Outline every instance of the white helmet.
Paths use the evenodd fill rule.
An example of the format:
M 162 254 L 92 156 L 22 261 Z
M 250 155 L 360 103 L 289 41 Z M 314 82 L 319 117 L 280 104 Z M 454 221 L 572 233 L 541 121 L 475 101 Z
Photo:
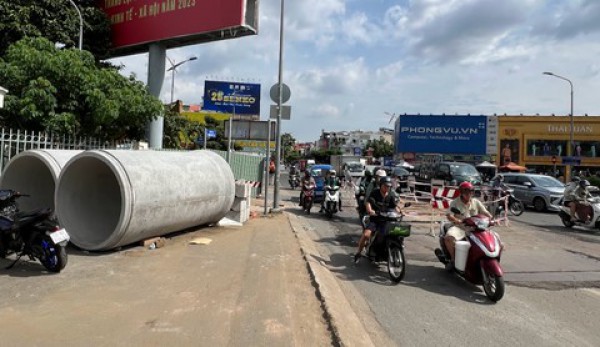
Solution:
M 376 171 L 375 176 L 380 177 L 386 177 L 387 175 L 385 171 L 386 170 L 380 169 Z
M 335 175 L 336 173 L 336 171 L 332 169 L 333 170 L 329 170 L 329 174 L 332 175 L 332 174 Z

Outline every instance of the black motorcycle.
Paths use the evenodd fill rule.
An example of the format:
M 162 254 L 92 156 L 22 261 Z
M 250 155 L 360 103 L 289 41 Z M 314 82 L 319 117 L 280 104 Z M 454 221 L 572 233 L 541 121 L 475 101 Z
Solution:
M 52 209 L 47 209 L 24 212 L 19 211 L 16 200 L 27 195 L 11 190 L 0 190 L 0 258 L 4 258 L 9 255 L 16 254 L 16 259 L 7 269 L 12 268 L 22 256 L 27 256 L 32 260 L 38 259 L 48 271 L 58 273 L 67 265 L 67 259 L 66 246 L 70 238 L 68 234 L 52 217 Z
M 360 186 L 356 186 L 355 189 L 355 197 L 357 205 L 356 209 L 358 214 L 359 220 L 360 223 L 363 229 L 365 229 L 367 225 L 367 220 L 365 202 L 365 191 L 364 187 Z
M 289 179 L 288 181 L 292 190 L 296 190 L 294 189 L 300 185 L 298 184 L 300 184 L 298 175 L 294 174 L 289 174 Z
M 373 262 L 382 262 L 386 261 L 389 275 L 391 280 L 395 283 L 399 283 L 404 277 L 406 269 L 406 265 L 404 251 L 404 238 L 410 236 L 411 228 L 410 224 L 402 223 L 403 215 L 393 211 L 379 213 L 375 218 L 385 223 L 385 227 L 382 232 L 373 231 L 366 247 L 366 257 Z M 407 203 L 404 207 L 408 207 L 411 203 Z
M 515 216 L 520 216 L 524 212 L 525 208 L 523 203 L 519 199 L 515 197 L 514 193 L 514 189 L 510 188 L 504 188 L 500 193 L 500 198 L 506 198 L 508 199 L 506 207 L 508 208 L 508 212 Z M 501 217 L 504 213 L 505 207 L 504 200 L 502 200 L 497 202 L 497 207 L 495 211 L 495 217 Z

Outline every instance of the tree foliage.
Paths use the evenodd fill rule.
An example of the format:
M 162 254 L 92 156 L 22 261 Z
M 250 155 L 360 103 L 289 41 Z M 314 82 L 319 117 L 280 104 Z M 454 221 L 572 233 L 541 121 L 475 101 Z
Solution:
M 57 49 L 51 42 L 44 38 L 26 38 L 10 46 L 5 56 L 0 61 L 0 80 L 10 92 L 5 99 L 5 108 L 0 110 L 0 115 L 3 125 L 16 128 L 31 130 L 49 130 L 64 134 L 84 135 L 113 140 L 127 138 L 140 140 L 144 136 L 146 124 L 162 112 L 162 103 L 156 98 L 148 94 L 145 85 L 131 77 L 127 78 L 120 75 L 116 68 L 100 67 L 96 64 L 94 57 L 88 52 L 75 49 Z
M 50 42 L 64 44 L 66 48 L 78 48 L 80 21 L 75 8 L 66 0 L 0 0 L 0 56 L 3 56 L 11 45 L 26 37 L 46 37 Z M 83 17 L 83 49 L 91 52 L 97 60 L 106 58 L 111 45 L 110 34 L 110 24 L 104 12 L 97 7 L 96 0 L 74 0 Z
M 294 146 L 297 140 L 289 133 L 283 133 L 281 136 L 281 141 L 282 155 L 285 162 L 289 163 L 294 161 L 298 159 L 299 155 L 294 151 Z
M 386 157 L 393 156 L 394 152 L 393 145 L 382 139 L 378 139 L 376 140 L 369 140 L 363 149 L 363 153 L 366 153 L 369 148 L 373 148 L 373 157 L 379 158 L 380 157 Z

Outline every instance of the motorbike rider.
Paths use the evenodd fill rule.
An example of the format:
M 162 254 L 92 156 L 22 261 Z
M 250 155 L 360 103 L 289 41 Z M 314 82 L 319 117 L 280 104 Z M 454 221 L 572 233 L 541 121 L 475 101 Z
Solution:
M 576 200 L 573 195 L 573 193 L 578 186 L 581 179 L 579 176 L 573 176 L 570 182 L 565 186 L 563 202 L 564 206 L 569 207 L 570 211 L 570 215 L 572 220 L 574 219 L 574 209 L 575 208 L 570 205 L 575 205 L 575 200 Z
M 340 187 L 341 185 L 339 178 L 337 178 L 335 170 L 330 170 L 327 175 L 326 179 L 324 181 L 324 188 L 325 186 L 336 187 Z M 338 203 L 339 205 L 338 209 L 341 213 L 342 211 L 342 196 L 341 191 L 338 190 L 338 194 L 339 199 Z M 321 208 L 319 212 L 320 213 L 324 212 L 325 208 L 324 206 L 325 202 L 325 198 L 321 203 Z
M 366 211 L 370 218 L 368 226 L 364 230 L 361 236 L 357 252 L 354 256 L 354 262 L 357 263 L 365 246 L 366 241 L 370 239 L 372 232 L 376 231 L 383 232 L 383 228 L 385 227 L 385 222 L 380 220 L 377 218 L 378 212 L 383 212 L 395 209 L 397 213 L 401 213 L 400 207 L 398 205 L 398 198 L 392 188 L 392 182 L 390 177 L 381 177 L 380 182 L 379 189 L 373 191 L 365 202 Z
M 377 169 L 374 173 L 375 178 L 371 182 L 367 187 L 365 191 L 365 201 L 367 201 L 371 193 L 379 188 L 379 184 L 380 180 L 384 177 L 387 177 L 385 170 L 378 168 Z
M 301 190 L 300 197 L 299 206 L 304 206 L 304 197 L 305 191 L 309 190 L 313 190 L 316 186 L 315 180 L 314 179 L 311 175 L 309 169 L 305 170 L 304 175 L 301 181 Z
M 577 204 L 584 202 L 589 198 L 592 197 L 588 189 L 591 183 L 587 180 L 582 180 L 578 182 L 578 186 L 572 193 L 573 201 L 570 206 L 571 217 L 571 221 L 576 221 L 575 213 Z
M 464 218 L 468 218 L 480 214 L 484 215 L 491 219 L 492 215 L 479 200 L 473 197 L 474 189 L 473 185 L 469 182 L 462 182 L 459 186 L 460 195 L 451 202 L 449 210 L 447 214 L 447 219 L 454 224 L 447 230 L 444 240 L 445 244 L 451 259 L 447 266 L 449 270 L 454 266 L 455 248 L 455 242 L 460 241 L 466 238 L 466 233 L 461 224 Z M 459 210 L 461 214 L 455 214 L 451 211 L 454 207 Z
M 361 180 L 359 186 L 359 192 L 356 196 L 357 204 L 359 201 L 360 197 L 365 195 L 366 194 L 366 190 L 369 185 L 373 180 L 373 176 L 371 171 L 367 170 L 366 169 L 364 176 Z

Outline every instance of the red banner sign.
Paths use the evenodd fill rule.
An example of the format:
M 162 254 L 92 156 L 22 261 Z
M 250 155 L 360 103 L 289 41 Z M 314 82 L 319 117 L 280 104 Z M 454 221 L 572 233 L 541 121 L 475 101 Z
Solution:
M 118 55 L 143 52 L 147 50 L 147 45 L 154 42 L 161 41 L 169 48 L 203 42 L 213 41 L 242 36 L 256 34 L 257 28 L 257 0 L 98 0 L 99 6 L 107 15 L 111 23 L 113 46 Z

